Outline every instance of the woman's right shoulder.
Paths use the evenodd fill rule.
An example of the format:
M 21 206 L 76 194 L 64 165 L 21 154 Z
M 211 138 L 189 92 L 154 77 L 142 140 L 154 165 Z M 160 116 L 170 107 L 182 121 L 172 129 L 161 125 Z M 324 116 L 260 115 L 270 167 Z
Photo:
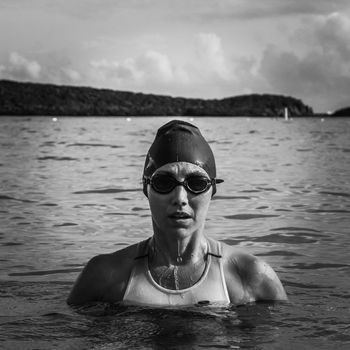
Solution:
M 130 274 L 135 263 L 135 258 L 138 256 L 140 248 L 140 244 L 145 244 L 141 242 L 139 244 L 135 244 L 128 246 L 113 253 L 107 254 L 101 254 L 96 256 L 89 260 L 80 274 L 68 298 L 67 302 L 70 304 L 82 304 L 86 302 L 102 300 L 118 301 L 122 299 Z
M 143 241 L 138 243 L 127 246 L 112 253 L 102 254 L 95 256 L 89 260 L 85 268 L 88 269 L 108 271 L 108 269 L 113 269 L 118 268 L 118 270 L 127 268 L 134 265 L 135 258 L 139 255 L 142 248 L 146 241 Z

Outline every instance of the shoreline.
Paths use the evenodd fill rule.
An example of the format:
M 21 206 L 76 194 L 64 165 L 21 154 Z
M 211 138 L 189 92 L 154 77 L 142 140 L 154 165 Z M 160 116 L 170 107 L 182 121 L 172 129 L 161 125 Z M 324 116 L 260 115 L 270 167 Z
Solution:
M 236 96 L 219 99 L 209 99 L 174 97 L 163 95 L 148 94 L 92 88 L 88 87 L 62 86 L 50 84 L 24 83 L 5 80 L 0 80 L 0 115 L 30 116 L 28 115 L 43 116 L 100 116 L 137 117 L 146 116 L 221 117 L 282 117 L 287 108 L 290 117 L 305 116 L 314 116 L 312 108 L 306 105 L 299 99 L 289 96 L 270 94 L 253 94 Z

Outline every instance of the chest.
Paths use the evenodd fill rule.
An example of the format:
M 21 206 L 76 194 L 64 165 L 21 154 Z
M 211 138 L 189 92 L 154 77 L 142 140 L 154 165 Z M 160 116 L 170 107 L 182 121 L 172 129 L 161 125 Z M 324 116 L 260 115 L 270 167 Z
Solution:
M 187 288 L 177 290 L 163 287 L 154 280 L 150 272 L 145 265 L 139 262 L 135 268 L 132 274 L 123 300 L 132 303 L 148 305 L 192 305 L 200 302 L 207 301 L 211 303 L 229 303 L 226 287 L 218 264 L 212 264 L 210 260 L 201 278 L 194 284 Z

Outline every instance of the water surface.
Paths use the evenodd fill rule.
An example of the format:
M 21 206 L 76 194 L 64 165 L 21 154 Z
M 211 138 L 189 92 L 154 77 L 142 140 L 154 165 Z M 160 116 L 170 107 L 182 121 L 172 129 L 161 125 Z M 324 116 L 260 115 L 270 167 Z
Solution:
M 300 118 L 289 122 L 265 118 L 196 118 L 193 122 L 199 126 L 213 148 L 217 161 L 218 178 L 225 178 L 212 202 L 206 226 L 207 235 L 233 245 L 238 245 L 268 261 L 277 272 L 285 286 L 291 302 L 284 304 L 256 304 L 239 307 L 216 308 L 206 306 L 176 309 L 151 309 L 99 304 L 78 310 L 67 307 L 65 300 L 73 282 L 88 259 L 97 254 L 111 252 L 152 235 L 148 203 L 141 190 L 141 177 L 145 155 L 158 127 L 170 118 L 133 118 L 129 121 L 123 118 L 59 118 L 56 122 L 48 117 L 0 117 L 0 348 L 9 349 L 161 349 L 165 348 L 182 349 L 348 349 L 350 345 L 349 307 L 350 271 L 349 247 L 350 239 L 350 119 Z

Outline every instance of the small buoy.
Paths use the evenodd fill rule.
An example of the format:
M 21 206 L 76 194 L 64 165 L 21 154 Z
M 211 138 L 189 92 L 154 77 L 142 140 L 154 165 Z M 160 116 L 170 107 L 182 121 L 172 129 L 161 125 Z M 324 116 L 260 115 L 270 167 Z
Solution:
M 194 120 L 194 118 L 191 117 L 190 120 L 192 123 Z
M 321 118 L 321 122 L 324 122 L 324 118 Z
M 131 118 L 127 117 L 129 118 L 126 118 L 126 121 L 129 122 L 131 121 Z
M 57 122 L 58 118 L 54 117 L 52 119 L 53 122 Z

